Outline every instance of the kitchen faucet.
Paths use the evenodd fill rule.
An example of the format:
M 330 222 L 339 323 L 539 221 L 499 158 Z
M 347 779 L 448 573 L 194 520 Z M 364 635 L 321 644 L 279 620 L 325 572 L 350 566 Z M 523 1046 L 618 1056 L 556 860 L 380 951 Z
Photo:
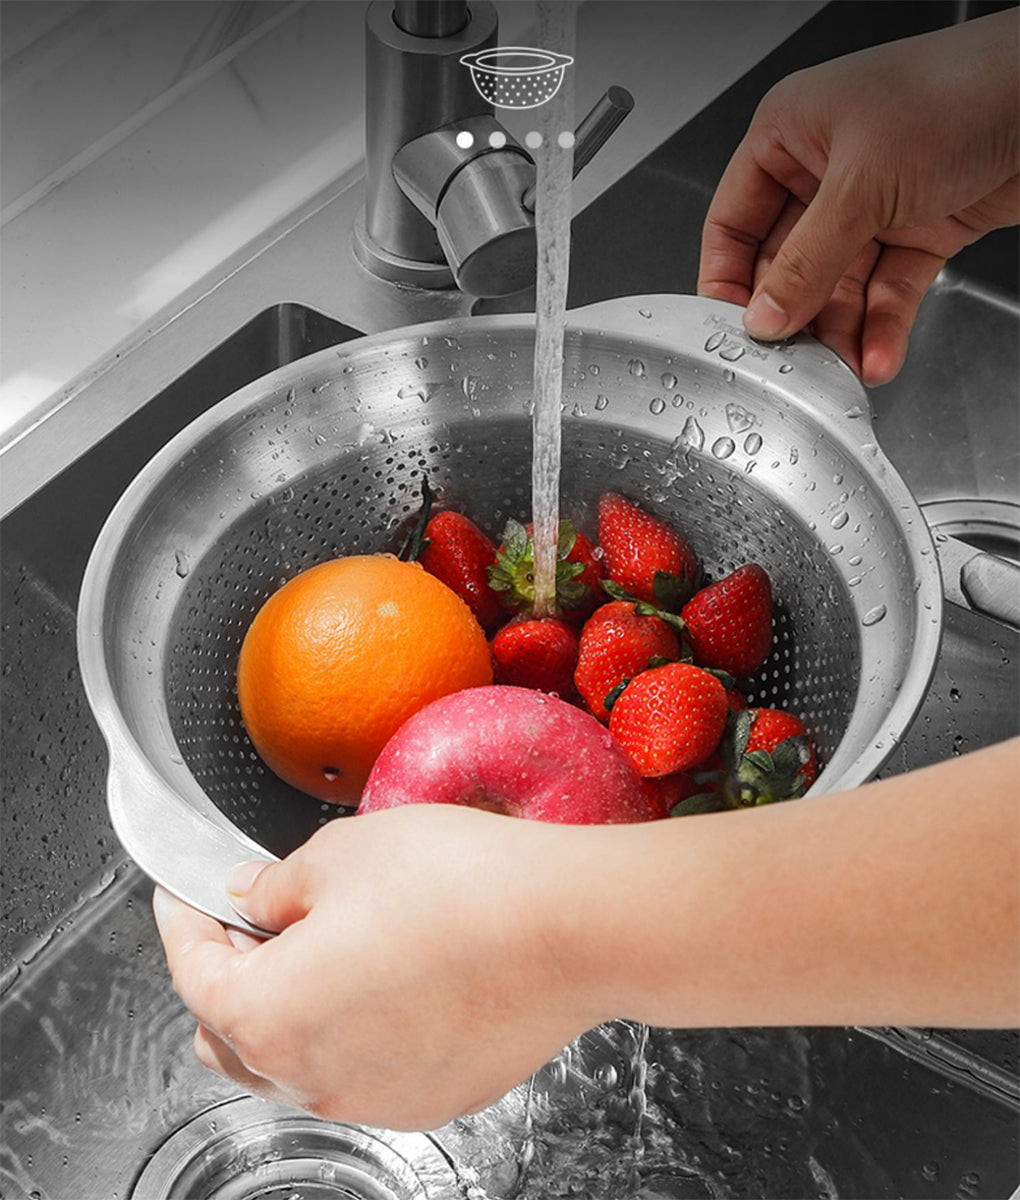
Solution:
M 536 280 L 536 248 L 534 209 L 536 169 L 532 156 L 495 120 L 493 103 L 477 91 L 472 72 L 462 61 L 465 55 L 486 52 L 498 66 L 498 15 L 487 0 L 416 0 L 374 0 L 366 15 L 366 207 L 355 228 L 354 252 L 368 271 L 391 282 L 424 288 L 458 287 L 472 296 L 497 297 L 521 291 Z M 574 144 L 574 175 L 588 162 L 634 105 L 627 91 L 612 86 L 577 129 Z

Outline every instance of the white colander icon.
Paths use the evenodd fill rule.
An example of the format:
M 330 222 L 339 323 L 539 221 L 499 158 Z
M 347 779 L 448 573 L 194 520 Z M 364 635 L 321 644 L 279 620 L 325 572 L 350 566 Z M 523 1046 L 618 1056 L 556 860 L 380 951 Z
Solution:
M 479 51 L 462 56 L 460 62 L 470 68 L 475 87 L 480 95 L 498 108 L 525 109 L 539 106 L 553 97 L 561 85 L 566 67 L 573 63 L 573 57 L 536 48 L 508 46 Z

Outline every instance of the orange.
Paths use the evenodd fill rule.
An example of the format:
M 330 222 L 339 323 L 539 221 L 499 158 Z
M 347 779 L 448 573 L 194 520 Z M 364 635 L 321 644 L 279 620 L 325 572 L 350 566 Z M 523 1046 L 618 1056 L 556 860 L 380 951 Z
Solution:
M 418 565 L 386 555 L 344 557 L 314 566 L 291 580 L 266 601 L 247 632 L 240 654 L 237 683 L 242 718 L 253 744 L 267 765 L 286 782 L 324 801 L 356 805 L 372 765 L 386 742 L 407 718 L 432 701 L 450 693 L 492 682 L 492 667 L 486 637 L 467 605 L 449 588 Z

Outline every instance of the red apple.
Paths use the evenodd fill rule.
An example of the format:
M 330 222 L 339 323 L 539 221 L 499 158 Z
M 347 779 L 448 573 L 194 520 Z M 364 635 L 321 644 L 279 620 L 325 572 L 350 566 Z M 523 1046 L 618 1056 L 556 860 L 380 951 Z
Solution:
M 469 688 L 431 703 L 407 720 L 387 743 L 375 762 L 362 796 L 358 813 L 368 813 L 411 803 L 443 803 L 464 804 L 504 814 L 563 824 L 633 823 L 653 819 L 661 814 L 614 737 L 591 715 L 555 697 L 534 690 L 504 685 Z

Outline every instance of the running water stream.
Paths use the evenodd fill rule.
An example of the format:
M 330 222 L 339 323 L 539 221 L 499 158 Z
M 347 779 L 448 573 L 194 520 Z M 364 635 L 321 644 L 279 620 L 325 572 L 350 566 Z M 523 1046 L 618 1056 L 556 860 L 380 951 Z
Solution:
M 572 194 L 574 112 L 572 76 L 569 68 L 556 95 L 536 110 L 542 144 L 533 150 L 537 170 L 536 223 L 538 253 L 534 375 L 532 485 L 535 590 L 534 611 L 537 617 L 551 616 L 555 610 L 555 575 L 559 517 L 559 492 L 564 328 L 569 267 L 570 229 Z M 538 45 L 545 49 L 573 56 L 576 24 L 576 4 L 544 1 L 538 5 Z
M 543 617 L 555 614 L 555 577 L 558 538 L 564 331 L 569 270 L 572 197 L 574 111 L 572 73 L 568 70 L 557 94 L 537 110 L 541 145 L 533 149 L 536 165 L 537 290 L 532 423 L 532 504 L 534 555 L 535 616 Z M 538 46 L 573 57 L 576 26 L 576 5 L 545 0 L 538 5 Z M 629 1100 L 635 1115 L 631 1148 L 638 1162 L 642 1152 L 642 1122 L 646 1110 L 647 1026 L 636 1027 L 630 1069 L 632 1084 Z M 535 1080 L 528 1082 L 525 1100 L 524 1137 L 519 1159 L 520 1181 L 523 1187 L 535 1152 Z

